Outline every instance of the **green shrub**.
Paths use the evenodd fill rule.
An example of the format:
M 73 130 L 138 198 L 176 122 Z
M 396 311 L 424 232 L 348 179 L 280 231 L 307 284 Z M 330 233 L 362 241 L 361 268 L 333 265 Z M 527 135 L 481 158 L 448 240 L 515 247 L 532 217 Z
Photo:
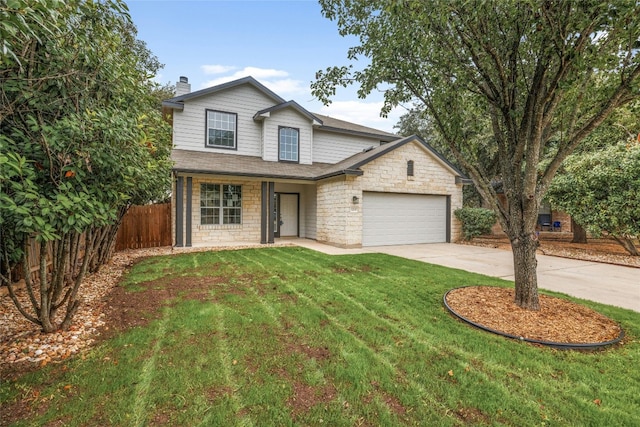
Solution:
M 490 233 L 492 227 L 496 221 L 496 214 L 491 210 L 483 208 L 476 208 L 464 207 L 466 208 L 457 209 L 454 213 L 457 219 L 461 221 L 463 234 L 465 240 L 469 240 L 480 235 Z

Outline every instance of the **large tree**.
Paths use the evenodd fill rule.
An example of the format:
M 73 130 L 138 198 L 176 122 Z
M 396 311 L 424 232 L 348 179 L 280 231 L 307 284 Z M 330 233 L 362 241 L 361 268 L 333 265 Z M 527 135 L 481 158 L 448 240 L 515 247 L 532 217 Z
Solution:
M 10 295 L 20 312 L 29 320 L 41 326 L 44 333 L 67 328 L 80 304 L 80 286 L 86 271 L 97 268 L 109 258 L 118 221 L 132 202 L 142 203 L 165 197 L 169 187 L 170 135 L 152 95 L 155 85 L 150 79 L 161 65 L 137 36 L 122 1 L 63 0 L 0 2 L 0 14 L 9 18 L 1 24 L 3 38 L 0 59 L 0 240 L 1 283 L 8 285 Z M 23 305 L 13 292 L 11 272 L 17 264 L 22 266 L 29 302 Z M 39 257 L 38 270 L 31 272 L 34 256 Z
M 431 115 L 439 133 L 484 198 L 491 204 L 512 245 L 515 280 L 515 303 L 523 308 L 539 310 L 536 251 L 538 245 L 535 230 L 541 200 L 564 159 L 617 108 L 639 96 L 640 58 L 636 51 L 640 29 L 636 0 L 605 2 L 585 1 L 457 0 L 320 0 L 324 16 L 337 22 L 340 34 L 357 36 L 359 43 L 347 52 L 352 62 L 362 57 L 369 59 L 364 67 L 336 66 L 318 72 L 316 82 L 312 83 L 313 94 L 327 104 L 338 86 L 359 83 L 359 96 L 364 97 L 375 89 L 383 89 L 385 94 L 384 114 L 397 104 L 416 102 Z M 478 158 L 496 156 L 506 203 L 500 203 L 492 182 L 495 177 Z M 488 119 L 493 137 L 478 145 L 474 137 L 485 131 Z M 552 139 L 555 143 L 551 161 L 540 164 L 548 144 Z

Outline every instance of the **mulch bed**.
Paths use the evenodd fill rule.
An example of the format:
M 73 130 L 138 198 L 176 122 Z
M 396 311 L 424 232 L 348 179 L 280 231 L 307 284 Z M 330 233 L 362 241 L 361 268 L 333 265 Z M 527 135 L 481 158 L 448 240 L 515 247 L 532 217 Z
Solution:
M 585 306 L 563 299 L 540 294 L 540 311 L 534 311 L 521 308 L 514 303 L 514 289 L 485 286 L 470 286 L 452 290 L 447 295 L 446 300 L 449 307 L 459 315 L 472 322 L 487 328 L 507 334 L 532 340 L 568 344 L 588 344 L 609 342 L 619 337 L 621 330 L 618 324 L 605 316 Z

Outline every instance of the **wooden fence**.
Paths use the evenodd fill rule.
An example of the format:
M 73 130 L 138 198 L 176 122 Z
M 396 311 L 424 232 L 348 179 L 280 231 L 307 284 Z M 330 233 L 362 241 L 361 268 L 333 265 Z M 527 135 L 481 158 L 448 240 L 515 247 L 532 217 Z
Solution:
M 172 244 L 171 229 L 171 203 L 158 204 L 139 206 L 132 206 L 125 215 L 119 228 L 117 233 L 115 250 L 118 251 L 126 249 L 135 249 L 168 246 Z

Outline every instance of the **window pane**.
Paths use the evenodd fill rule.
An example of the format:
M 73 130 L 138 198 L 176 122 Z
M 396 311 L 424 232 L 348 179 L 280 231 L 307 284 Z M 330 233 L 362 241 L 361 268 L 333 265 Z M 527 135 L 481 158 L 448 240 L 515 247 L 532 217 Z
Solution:
M 241 209 L 235 208 L 224 208 L 224 214 L 223 221 L 224 219 L 224 224 L 241 224 Z
M 281 128 L 279 137 L 280 141 L 280 148 L 279 159 L 289 161 L 298 161 L 298 153 L 299 137 L 299 133 L 297 129 L 289 128 Z
M 200 198 L 201 214 L 201 224 L 205 225 L 216 224 L 220 224 L 220 207 L 221 201 L 220 188 L 220 184 L 201 184 Z
M 201 184 L 201 190 L 200 199 L 201 199 L 200 203 L 201 207 L 213 207 L 220 206 L 220 184 Z
M 211 146 L 215 146 L 231 148 L 235 147 L 236 115 L 234 114 L 211 111 L 207 111 L 208 119 L 207 118 L 208 137 L 207 144 Z
M 240 185 L 223 185 L 223 224 L 241 224 L 242 188 Z
M 219 209 L 215 208 L 201 208 L 201 224 L 206 225 L 213 224 L 217 224 L 219 220 Z

